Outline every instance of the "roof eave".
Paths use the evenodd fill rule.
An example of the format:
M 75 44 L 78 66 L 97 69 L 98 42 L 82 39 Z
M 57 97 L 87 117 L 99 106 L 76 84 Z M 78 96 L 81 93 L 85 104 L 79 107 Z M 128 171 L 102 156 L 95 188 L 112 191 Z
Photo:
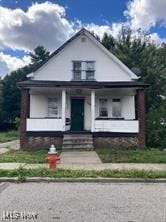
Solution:
M 42 87 L 58 87 L 75 88 L 79 87 L 86 88 L 99 88 L 97 89 L 104 88 L 145 88 L 149 86 L 149 85 L 144 83 L 138 82 L 106 82 L 86 81 L 68 81 L 70 82 L 64 81 L 36 81 L 30 80 L 32 81 L 28 81 L 20 82 L 17 84 L 19 88 L 23 88 Z

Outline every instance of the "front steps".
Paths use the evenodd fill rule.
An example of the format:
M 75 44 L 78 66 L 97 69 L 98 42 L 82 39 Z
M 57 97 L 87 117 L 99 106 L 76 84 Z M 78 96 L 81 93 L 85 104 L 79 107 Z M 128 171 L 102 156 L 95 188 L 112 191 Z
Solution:
M 62 147 L 62 151 L 77 151 L 77 150 L 79 151 L 94 150 L 93 141 L 92 135 L 90 134 L 64 134 Z

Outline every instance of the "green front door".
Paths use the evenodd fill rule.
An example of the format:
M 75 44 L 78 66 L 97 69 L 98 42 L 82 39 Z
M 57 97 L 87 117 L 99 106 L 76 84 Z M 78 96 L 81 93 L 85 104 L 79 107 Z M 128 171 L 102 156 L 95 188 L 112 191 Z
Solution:
M 80 131 L 84 129 L 84 99 L 80 98 L 72 98 L 71 101 L 71 130 L 76 131 Z

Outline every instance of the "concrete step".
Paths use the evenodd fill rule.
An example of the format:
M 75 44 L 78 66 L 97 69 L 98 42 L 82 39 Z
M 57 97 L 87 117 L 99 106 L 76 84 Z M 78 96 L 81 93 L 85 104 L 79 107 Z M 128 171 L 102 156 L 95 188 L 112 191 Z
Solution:
M 93 144 L 64 144 L 63 143 L 62 148 L 77 148 L 75 149 L 80 148 L 89 148 L 93 147 Z
M 92 139 L 92 138 L 91 134 L 90 136 L 82 136 L 78 135 L 78 136 L 73 135 L 75 136 L 70 136 L 66 135 L 68 136 L 64 135 L 64 140 L 69 140 L 73 139 L 74 141 L 74 139 L 85 140 Z
M 92 150 L 94 149 L 92 135 L 90 134 L 73 134 L 67 135 L 69 134 L 65 135 L 64 134 L 62 149 L 63 151 L 76 150 Z
M 73 151 L 73 152 L 78 151 L 83 151 L 81 152 L 86 151 L 94 151 L 94 148 L 76 148 L 78 149 L 74 148 L 62 148 L 63 153 L 64 152 Z
M 63 140 L 63 144 L 90 144 L 88 143 L 93 144 L 93 140 Z

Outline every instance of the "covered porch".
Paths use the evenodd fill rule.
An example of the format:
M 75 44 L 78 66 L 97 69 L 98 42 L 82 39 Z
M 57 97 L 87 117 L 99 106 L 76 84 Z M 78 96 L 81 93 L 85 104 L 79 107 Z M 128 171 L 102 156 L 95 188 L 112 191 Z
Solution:
M 108 136 L 108 134 L 115 136 L 138 136 L 138 137 L 143 145 L 145 144 L 144 108 L 144 85 L 138 83 L 126 82 L 118 83 L 114 82 L 112 83 L 82 82 L 66 82 L 60 83 L 48 82 L 50 83 L 40 81 L 40 85 L 37 81 L 31 82 L 21 84 L 21 128 L 20 126 L 21 134 L 21 140 L 24 146 L 29 137 L 44 136 L 51 137 L 61 135 L 68 133 L 90 133 L 94 136 L 104 134 Z
M 136 90 L 134 89 L 81 89 L 77 88 L 73 89 L 69 88 L 31 88 L 29 92 L 30 96 L 29 109 L 30 109 L 29 116 L 26 121 L 26 131 L 34 132 L 35 131 L 60 131 L 64 132 L 69 131 L 77 131 L 100 132 L 134 133 L 139 133 L 139 122 L 136 116 L 136 106 L 135 102 Z

